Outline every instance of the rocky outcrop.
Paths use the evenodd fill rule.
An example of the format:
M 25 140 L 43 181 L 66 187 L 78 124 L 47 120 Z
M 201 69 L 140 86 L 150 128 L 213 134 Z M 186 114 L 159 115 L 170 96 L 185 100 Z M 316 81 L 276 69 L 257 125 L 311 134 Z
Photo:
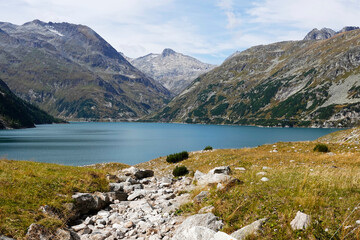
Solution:
M 183 90 L 195 79 L 200 75 L 214 68 L 216 66 L 209 64 L 203 63 L 196 59 L 192 57 L 178 53 L 171 49 L 165 48 L 161 54 L 151 54 L 131 60 L 131 63 L 136 67 L 149 76 L 153 78 L 164 86 L 175 95 L 180 93 Z
M 316 28 L 315 28 L 307 34 L 304 39 L 305 40 L 322 40 L 327 39 L 332 37 L 337 33 L 333 30 L 328 28 L 323 28 L 320 30 L 319 30 Z
M 198 185 L 203 186 L 207 186 L 216 185 L 218 189 L 222 189 L 229 185 L 237 184 L 241 183 L 241 181 L 229 175 L 231 171 L 229 167 L 227 166 L 223 166 L 221 167 L 217 167 L 211 170 L 206 174 L 203 173 L 197 170 L 194 175 L 194 179 L 197 183 Z

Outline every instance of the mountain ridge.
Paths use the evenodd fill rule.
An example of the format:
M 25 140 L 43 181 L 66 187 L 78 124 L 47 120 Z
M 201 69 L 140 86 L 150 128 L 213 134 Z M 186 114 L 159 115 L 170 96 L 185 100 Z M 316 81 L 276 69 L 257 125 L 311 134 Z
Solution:
M 360 29 L 339 34 L 329 39 L 316 41 L 287 41 L 252 47 L 235 55 L 227 60 L 223 64 L 195 80 L 190 86 L 177 96 L 164 108 L 158 113 L 148 118 L 148 120 L 193 123 L 232 124 L 272 126 L 295 126 L 336 127 L 353 126 L 359 123 L 360 103 L 359 85 L 360 75 Z
M 0 78 L 0 129 L 7 129 L 30 128 L 35 127 L 35 124 L 43 124 L 60 123 L 64 123 L 64 121 L 55 118 L 49 115 L 45 112 L 34 106 L 22 100 L 15 95 L 11 91 L 5 83 Z
M 70 119 L 115 119 L 126 120 L 137 119 L 144 115 L 155 111 L 164 105 L 170 97 L 170 92 L 160 84 L 147 76 L 133 66 L 99 35 L 88 26 L 65 23 L 47 23 L 35 20 L 21 25 L 16 25 L 8 23 L 0 23 L 0 66 L 2 70 L 0 76 L 17 95 L 26 100 L 36 104 L 52 114 Z

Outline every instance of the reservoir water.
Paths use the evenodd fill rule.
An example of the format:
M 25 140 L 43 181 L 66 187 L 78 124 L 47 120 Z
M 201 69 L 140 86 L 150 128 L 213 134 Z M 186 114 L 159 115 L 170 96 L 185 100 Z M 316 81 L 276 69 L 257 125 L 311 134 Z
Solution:
M 0 130 L 0 157 L 18 160 L 32 160 L 41 162 L 56 163 L 67 165 L 85 165 L 106 162 L 120 162 L 128 164 L 134 164 L 147 161 L 158 157 L 185 150 L 190 151 L 200 150 L 209 145 L 215 148 L 235 148 L 252 147 L 268 143 L 274 143 L 280 141 L 297 141 L 314 140 L 319 137 L 337 130 L 335 129 L 285 128 L 267 128 L 240 126 L 201 125 L 185 124 L 152 123 L 72 123 L 68 124 L 48 125 L 39 125 L 35 128 L 16 130 Z

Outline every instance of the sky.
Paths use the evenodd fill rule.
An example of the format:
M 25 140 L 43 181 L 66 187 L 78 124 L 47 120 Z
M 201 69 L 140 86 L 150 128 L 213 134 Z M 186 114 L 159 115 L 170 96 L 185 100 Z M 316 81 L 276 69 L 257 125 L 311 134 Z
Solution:
M 338 31 L 345 26 L 360 26 L 360 0 L 100 0 L 0 0 L 0 21 L 19 25 L 37 19 L 46 22 L 66 22 L 90 26 L 117 50 L 132 58 L 143 56 L 150 53 L 161 53 L 164 48 L 170 48 L 178 52 L 195 57 L 207 63 L 220 64 L 230 55 L 236 51 L 242 51 L 252 46 L 288 40 L 301 40 L 311 29 L 327 27 Z

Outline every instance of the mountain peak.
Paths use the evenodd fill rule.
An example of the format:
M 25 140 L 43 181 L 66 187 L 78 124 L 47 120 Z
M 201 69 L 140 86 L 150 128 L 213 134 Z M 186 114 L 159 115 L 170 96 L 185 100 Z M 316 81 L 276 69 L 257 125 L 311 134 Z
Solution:
M 315 28 L 308 33 L 305 37 L 304 40 L 322 40 L 330 38 L 336 35 L 337 34 L 346 32 L 359 29 L 359 27 L 353 26 L 346 26 L 341 29 L 341 30 L 336 32 L 333 30 L 329 28 L 323 28 L 320 30 L 319 30 L 316 28 Z
M 342 28 L 338 33 L 341 33 L 345 32 L 359 29 L 359 27 L 353 26 L 346 26 Z
M 46 23 L 41 21 L 37 19 L 34 20 L 30 22 L 27 22 L 23 24 L 24 26 L 33 24 L 34 25 L 38 25 L 42 26 L 46 25 Z
M 315 28 L 309 32 L 305 37 L 304 40 L 322 40 L 327 39 L 333 37 L 336 33 L 335 31 L 329 28 L 323 28 L 320 30 L 319 30 L 316 28 Z
M 176 54 L 177 53 L 173 50 L 169 48 L 165 48 L 162 53 L 163 58 L 164 57 Z

